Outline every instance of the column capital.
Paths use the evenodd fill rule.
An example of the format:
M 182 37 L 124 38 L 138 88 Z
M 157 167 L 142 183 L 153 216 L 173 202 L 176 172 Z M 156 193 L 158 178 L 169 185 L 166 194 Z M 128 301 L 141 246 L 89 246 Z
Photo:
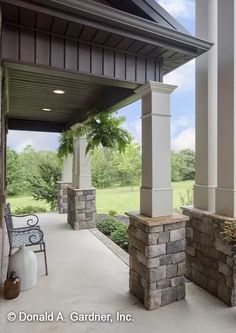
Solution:
M 166 94 L 170 94 L 178 87 L 174 85 L 165 84 L 160 82 L 151 81 L 149 81 L 143 85 L 135 90 L 135 93 L 141 96 L 142 97 L 151 92 L 154 92 Z

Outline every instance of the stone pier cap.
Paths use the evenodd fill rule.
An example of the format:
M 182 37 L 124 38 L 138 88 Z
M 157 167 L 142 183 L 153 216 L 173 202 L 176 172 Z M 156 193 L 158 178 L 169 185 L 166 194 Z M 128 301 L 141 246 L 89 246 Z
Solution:
M 189 217 L 185 215 L 178 213 L 176 213 L 172 215 L 163 216 L 155 217 L 148 217 L 143 215 L 138 212 L 126 212 L 125 214 L 129 217 L 138 222 L 142 224 L 146 227 L 147 227 L 147 231 L 152 228 L 156 226 L 171 224 L 182 222 L 187 222 L 189 219 Z

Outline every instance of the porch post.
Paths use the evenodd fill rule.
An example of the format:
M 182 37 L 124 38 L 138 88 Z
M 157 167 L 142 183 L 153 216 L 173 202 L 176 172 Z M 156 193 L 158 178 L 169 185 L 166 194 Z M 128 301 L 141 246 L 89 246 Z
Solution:
M 73 147 L 73 172 L 72 181 L 73 187 L 83 189 L 87 189 L 91 188 L 91 175 L 90 158 L 88 153 L 86 156 L 86 153 L 87 141 L 85 137 L 80 137 L 82 138 L 74 138 Z
M 170 95 L 177 87 L 157 82 L 149 82 L 135 91 L 142 97 L 142 184 L 140 196 L 140 213 L 149 217 L 173 215 L 173 193 L 171 185 L 171 157 L 170 134 Z
M 171 182 L 171 158 L 170 135 L 170 93 L 177 87 L 157 82 L 149 82 L 136 91 L 142 98 L 142 180 L 141 195 L 140 214 L 129 214 L 129 232 L 130 276 L 130 291 L 150 310 L 181 300 L 185 297 L 185 284 L 184 280 L 185 266 L 185 228 L 188 218 L 180 214 L 173 214 L 173 204 Z
M 91 181 L 91 171 L 89 154 L 86 155 L 87 140 L 83 137 L 84 138 L 74 138 L 73 147 L 73 165 L 72 186 L 68 188 L 68 222 L 73 229 L 85 229 L 94 228 L 96 225 L 96 190 L 92 188 Z
M 66 159 L 64 160 L 63 164 L 63 168 L 61 174 L 61 181 L 58 182 L 58 209 L 59 213 L 67 213 L 68 211 L 67 189 L 68 186 L 72 186 L 72 159 L 73 161 L 72 155 L 68 155 Z
M 226 5 L 224 0 L 218 0 L 218 138 L 217 142 L 218 154 L 218 167 L 217 178 L 216 201 L 216 211 L 218 214 L 232 217 L 236 217 L 236 138 L 236 62 L 236 43 L 235 39 L 236 33 L 236 26 L 235 22 L 236 12 L 236 5 L 234 0 L 228 0 Z
M 217 0 L 198 0 L 196 3 L 196 31 L 197 37 L 205 39 L 215 43 L 211 50 L 196 59 L 196 184 L 194 187 L 194 207 L 209 211 L 215 211 L 215 192 L 217 180 L 217 33 L 218 29 L 217 22 Z

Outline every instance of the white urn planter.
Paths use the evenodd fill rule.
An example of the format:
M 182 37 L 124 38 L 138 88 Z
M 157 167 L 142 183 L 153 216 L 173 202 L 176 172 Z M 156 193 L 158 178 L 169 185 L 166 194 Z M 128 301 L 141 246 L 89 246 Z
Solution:
M 18 277 L 19 276 L 21 280 L 21 291 L 27 290 L 30 289 L 36 285 L 37 281 L 37 258 L 34 252 L 25 247 L 22 247 L 12 255 L 10 259 L 9 267 L 9 271 L 15 271 Z

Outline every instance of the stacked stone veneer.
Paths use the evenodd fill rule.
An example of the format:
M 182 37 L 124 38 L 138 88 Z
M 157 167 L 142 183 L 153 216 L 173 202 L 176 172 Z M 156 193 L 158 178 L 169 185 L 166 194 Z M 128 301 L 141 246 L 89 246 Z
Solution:
M 185 298 L 185 282 L 184 278 L 185 270 L 185 227 L 187 218 L 181 214 L 166 217 L 150 218 L 139 215 L 135 215 L 129 214 L 130 221 L 129 232 L 130 275 L 130 291 L 144 304 L 147 309 L 151 310 Z
M 88 229 L 96 227 L 96 189 L 78 189 L 71 187 L 67 187 L 68 197 L 68 222 L 74 230 L 83 229 Z
M 212 294 L 216 296 L 230 306 L 236 306 L 236 261 L 232 252 L 232 246 L 224 241 L 221 233 L 224 228 L 224 224 L 226 220 L 233 221 L 233 219 L 226 218 L 215 215 L 195 209 L 189 208 L 185 208 L 183 213 L 190 217 L 186 230 L 186 276 L 192 281 L 199 285 Z
M 67 188 L 70 186 L 72 186 L 72 183 L 58 182 L 58 211 L 60 214 L 67 213 L 68 211 L 68 205 L 67 192 Z

